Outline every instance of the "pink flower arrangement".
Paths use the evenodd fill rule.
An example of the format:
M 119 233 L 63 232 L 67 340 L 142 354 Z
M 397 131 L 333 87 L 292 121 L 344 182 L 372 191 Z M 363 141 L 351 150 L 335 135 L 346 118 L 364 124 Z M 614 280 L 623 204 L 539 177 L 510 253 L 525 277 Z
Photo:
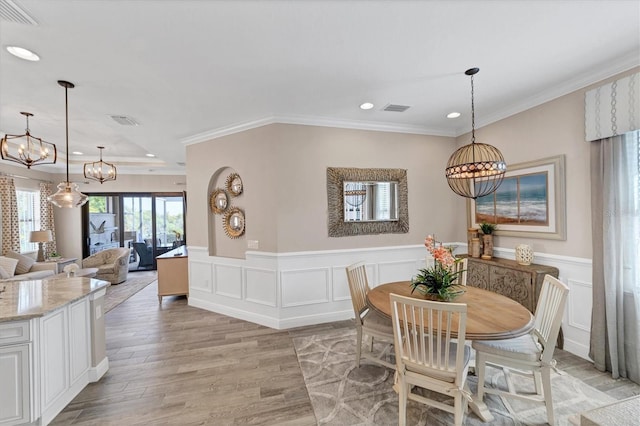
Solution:
M 431 267 L 424 269 L 420 269 L 418 274 L 411 279 L 412 293 L 416 290 L 426 295 L 436 295 L 438 299 L 447 301 L 452 299 L 464 292 L 464 287 L 456 284 L 458 276 L 464 271 L 456 271 L 453 266 L 463 259 L 456 259 L 453 255 L 453 248 L 444 246 L 440 243 L 436 242 L 432 235 L 428 235 L 425 239 L 425 246 L 435 260 L 435 264 Z
M 452 249 L 441 245 L 436 246 L 436 243 L 432 235 L 428 235 L 425 239 L 425 245 L 427 249 L 436 261 L 442 265 L 448 268 L 452 266 L 456 263 L 456 260 L 452 254 Z

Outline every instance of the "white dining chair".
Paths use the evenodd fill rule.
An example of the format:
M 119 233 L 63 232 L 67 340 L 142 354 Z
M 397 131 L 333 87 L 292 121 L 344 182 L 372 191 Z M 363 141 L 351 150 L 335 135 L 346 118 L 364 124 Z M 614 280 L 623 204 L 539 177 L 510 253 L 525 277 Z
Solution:
M 464 344 L 465 340 L 467 309 L 467 304 L 430 301 L 397 295 L 392 293 L 390 298 L 396 360 L 396 368 L 398 379 L 397 388 L 399 395 L 399 425 L 404 426 L 406 422 L 406 411 L 407 401 L 411 400 L 446 411 L 453 414 L 455 425 L 461 425 L 467 410 L 469 395 L 465 388 L 471 349 Z M 414 386 L 449 396 L 453 398 L 453 406 L 412 392 Z M 453 335 L 458 335 L 455 342 Z
M 472 346 L 476 351 L 476 368 L 478 379 L 477 399 L 482 400 L 485 393 L 545 403 L 547 414 L 547 420 L 552 426 L 555 422 L 551 389 L 551 369 L 555 367 L 555 361 L 553 355 L 569 290 L 565 284 L 550 275 L 546 275 L 544 280 L 534 316 L 535 327 L 530 334 L 516 338 L 504 340 L 482 341 L 474 341 Z M 506 379 L 508 391 L 487 387 L 484 382 L 487 363 L 501 367 Z M 510 377 L 510 373 L 528 376 L 534 380 L 536 394 L 518 394 Z
M 373 353 L 373 346 L 374 338 L 379 338 L 389 343 L 393 343 L 393 332 L 390 319 L 369 308 L 366 302 L 366 296 L 370 289 L 367 276 L 365 262 L 358 262 L 347 267 L 346 271 L 352 303 L 355 315 L 355 322 L 357 334 L 356 359 L 356 365 L 360 368 L 360 359 L 363 357 L 369 360 L 395 370 L 395 364 L 385 361 L 384 357 L 388 354 L 386 350 L 377 355 Z M 362 345 L 363 335 L 369 336 L 370 342 L 367 352 L 362 353 Z
M 465 257 L 460 260 L 456 263 L 454 265 L 454 272 L 459 272 L 459 273 L 456 284 L 466 286 L 467 284 L 467 277 L 468 259 Z

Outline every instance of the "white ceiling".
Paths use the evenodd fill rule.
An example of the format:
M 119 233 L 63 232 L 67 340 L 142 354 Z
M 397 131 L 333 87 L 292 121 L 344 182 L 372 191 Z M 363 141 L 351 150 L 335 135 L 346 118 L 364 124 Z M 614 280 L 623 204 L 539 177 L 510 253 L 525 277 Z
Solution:
M 185 144 L 270 122 L 302 123 L 456 136 L 470 130 L 470 82 L 464 71 L 475 66 L 482 70 L 475 78 L 476 122 L 477 128 L 640 64 L 640 1 L 297 1 L 83 0 L 0 0 L 1 7 L 17 5 L 30 15 L 38 26 L 0 20 L 0 132 L 23 133 L 25 123 L 19 111 L 34 112 L 30 125 L 32 134 L 55 143 L 64 154 L 64 89 L 55 82 L 61 79 L 73 82 L 77 88 L 69 90 L 70 151 L 84 151 L 84 157 L 72 156 L 71 171 L 80 171 L 81 163 L 97 159 L 97 145 L 105 145 L 104 160 L 117 162 L 121 173 L 184 173 Z M 10 44 L 28 48 L 42 57 L 38 63 L 12 57 L 4 48 Z M 141 124 L 135 127 L 120 126 L 109 115 L 129 115 Z M 380 111 L 388 103 L 407 105 L 412 108 L 402 113 Z M 364 112 L 357 107 L 366 100 L 375 103 L 375 109 Z M 446 119 L 446 114 L 455 110 L 464 114 L 458 120 Z M 145 157 L 146 153 L 157 154 L 156 160 Z M 64 160 L 55 167 L 64 168 Z

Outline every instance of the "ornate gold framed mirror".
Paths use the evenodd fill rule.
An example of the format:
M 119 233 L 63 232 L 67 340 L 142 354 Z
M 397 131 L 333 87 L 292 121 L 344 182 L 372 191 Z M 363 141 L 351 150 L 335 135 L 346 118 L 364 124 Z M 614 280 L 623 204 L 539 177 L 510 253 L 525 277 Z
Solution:
M 222 214 L 226 211 L 229 206 L 229 195 L 224 189 L 218 188 L 210 195 L 210 205 L 211 211 L 215 214 Z
M 226 182 L 226 188 L 230 195 L 234 197 L 239 196 L 243 191 L 243 183 L 241 177 L 236 173 L 232 173 L 227 177 Z
M 224 219 L 224 230 L 229 238 L 238 238 L 244 234 L 245 228 L 245 218 L 244 213 L 242 209 L 235 207 L 231 207 L 226 213 Z

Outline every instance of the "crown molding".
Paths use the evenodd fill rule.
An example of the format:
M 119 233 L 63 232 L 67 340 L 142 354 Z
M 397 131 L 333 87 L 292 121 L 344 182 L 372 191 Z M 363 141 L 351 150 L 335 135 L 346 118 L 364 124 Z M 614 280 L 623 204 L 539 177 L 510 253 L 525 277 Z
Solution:
M 419 126 L 402 124 L 373 122 L 347 120 L 325 117 L 317 117 L 298 115 L 283 115 L 277 114 L 255 120 L 219 128 L 193 135 L 180 140 L 181 144 L 188 145 L 197 144 L 225 136 L 272 124 L 289 124 L 315 126 L 386 132 L 439 136 L 454 137 L 455 133 L 451 131 L 446 131 Z
M 521 101 L 522 102 L 513 103 L 495 112 L 476 119 L 476 129 L 480 128 L 546 103 L 558 98 L 587 87 L 634 68 L 640 66 L 640 56 L 635 50 L 628 54 L 620 57 L 615 61 L 609 62 L 605 66 L 589 70 L 568 81 L 562 83 L 551 87 Z M 471 131 L 471 128 L 465 129 L 458 128 L 454 137 L 458 137 Z

